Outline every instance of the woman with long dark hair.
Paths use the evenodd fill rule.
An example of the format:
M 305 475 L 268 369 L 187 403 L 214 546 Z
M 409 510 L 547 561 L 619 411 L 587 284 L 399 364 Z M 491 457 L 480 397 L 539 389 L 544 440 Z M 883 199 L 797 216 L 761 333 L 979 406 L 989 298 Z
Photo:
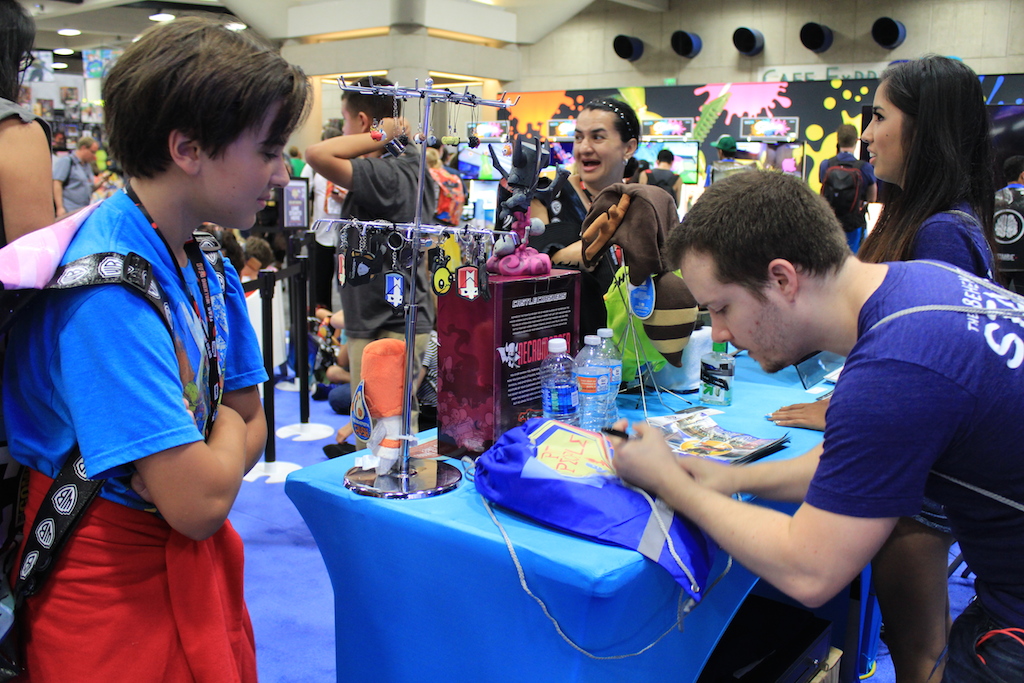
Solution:
M 50 130 L 45 121 L 17 104 L 22 75 L 31 63 L 31 54 L 35 33 L 34 21 L 16 0 L 0 0 L 0 149 L 5 150 L 0 160 L 0 246 L 28 232 L 52 223 L 54 219 L 54 207 L 52 191 L 50 151 Z
M 889 66 L 883 73 L 875 94 L 872 120 L 861 137 L 871 156 L 876 176 L 890 185 L 880 217 L 857 253 L 862 262 L 879 262 L 927 259 L 945 262 L 982 277 L 996 279 L 993 219 L 994 203 L 989 122 L 978 76 L 959 60 L 933 56 Z M 943 657 L 950 626 L 947 580 L 951 532 L 940 505 L 926 498 L 920 515 L 901 519 L 887 543 L 873 560 L 873 577 L 885 627 L 886 639 L 900 683 L 938 681 L 942 679 Z M 826 401 L 782 407 L 769 417 L 778 425 L 824 429 Z

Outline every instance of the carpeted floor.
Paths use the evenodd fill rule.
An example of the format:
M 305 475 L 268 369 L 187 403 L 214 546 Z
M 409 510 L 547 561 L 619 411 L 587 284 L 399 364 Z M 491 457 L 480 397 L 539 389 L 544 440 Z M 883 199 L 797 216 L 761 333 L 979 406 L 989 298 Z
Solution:
M 284 493 L 283 481 L 272 482 L 263 477 L 244 482 L 230 518 L 246 543 L 246 595 L 256 634 L 259 672 L 262 683 L 329 683 L 337 680 L 334 629 L 334 593 L 319 551 L 300 515 Z M 332 432 L 323 439 L 302 441 L 279 437 L 276 441 L 276 461 L 303 466 L 323 461 L 322 445 L 334 443 L 333 431 L 346 422 L 349 418 L 334 414 L 325 401 L 311 401 L 309 423 L 329 426 Z M 275 392 L 277 428 L 299 424 L 299 394 L 278 388 Z M 965 607 L 973 592 L 973 575 L 963 579 L 961 566 L 950 579 L 950 600 L 954 617 Z M 868 679 L 874 683 L 895 683 L 895 677 L 890 658 L 883 642 L 879 647 L 876 670 Z

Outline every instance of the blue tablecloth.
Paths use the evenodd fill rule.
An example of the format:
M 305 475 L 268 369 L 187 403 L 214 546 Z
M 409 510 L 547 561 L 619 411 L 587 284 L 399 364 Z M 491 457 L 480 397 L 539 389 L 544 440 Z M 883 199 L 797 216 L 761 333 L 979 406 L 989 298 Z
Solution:
M 506 546 L 471 482 L 464 479 L 456 491 L 422 500 L 390 500 L 357 496 L 344 486 L 344 475 L 353 465 L 353 455 L 304 468 L 289 475 L 285 490 L 302 514 L 322 552 L 335 592 L 338 681 L 428 682 L 613 681 L 695 681 L 708 656 L 757 578 L 737 564 L 684 621 L 684 631 L 675 630 L 641 656 L 616 659 L 593 660 L 565 643 L 536 602 L 523 592 Z M 664 569 L 633 551 L 601 545 L 548 529 L 501 509 L 495 509 L 521 560 L 528 584 L 571 639 L 596 656 L 610 657 L 637 652 L 652 642 L 675 622 L 679 587 Z M 782 405 L 814 399 L 801 387 L 793 367 L 769 377 L 742 353 L 738 359 L 733 404 L 715 418 L 725 429 L 774 438 L 787 432 L 764 419 L 765 414 Z M 812 447 L 821 437 L 817 432 L 790 429 L 791 445 L 769 458 L 793 457 Z M 650 414 L 673 412 L 689 405 L 675 397 L 647 395 Z M 620 411 L 629 418 L 639 417 L 637 396 L 619 396 Z M 711 576 L 717 576 L 725 566 L 726 557 L 720 552 Z

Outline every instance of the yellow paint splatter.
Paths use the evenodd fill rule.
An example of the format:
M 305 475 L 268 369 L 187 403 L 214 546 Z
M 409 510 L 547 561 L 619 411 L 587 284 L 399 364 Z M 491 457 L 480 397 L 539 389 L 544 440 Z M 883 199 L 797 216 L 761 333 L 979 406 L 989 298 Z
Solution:
M 823 128 L 818 124 L 810 124 L 805 130 L 805 137 L 811 141 L 816 141 L 821 139 L 823 135 Z
M 869 92 L 869 88 L 866 86 L 861 86 L 860 91 L 860 95 L 865 95 Z
M 842 85 L 843 81 L 840 79 L 833 79 L 830 83 L 831 87 L 834 89 L 838 90 Z
M 862 101 L 862 97 L 859 95 L 858 95 L 854 97 L 854 99 L 856 102 L 860 102 Z
M 847 100 L 851 99 L 853 93 L 849 90 L 844 90 L 842 93 L 842 97 Z
M 831 110 L 835 108 L 837 103 L 836 99 L 833 97 L 828 97 L 824 99 L 823 103 L 824 109 Z

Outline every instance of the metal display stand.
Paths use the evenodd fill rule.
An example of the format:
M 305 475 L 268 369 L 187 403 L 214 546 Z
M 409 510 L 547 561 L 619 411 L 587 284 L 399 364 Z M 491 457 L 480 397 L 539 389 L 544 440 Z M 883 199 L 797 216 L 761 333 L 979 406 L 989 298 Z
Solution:
M 328 225 L 333 229 L 355 227 L 397 232 L 411 244 L 410 277 L 405 279 L 406 294 L 404 298 L 406 358 L 405 379 L 402 413 L 401 454 L 395 466 L 387 473 L 378 475 L 375 470 L 364 470 L 355 466 L 346 473 L 345 486 L 361 495 L 383 498 L 410 499 L 429 497 L 450 491 L 457 487 L 462 475 L 458 468 L 446 462 L 429 459 L 418 460 L 415 465 L 410 463 L 409 447 L 416 440 L 411 423 L 414 379 L 418 376 L 415 349 L 416 326 L 418 311 L 416 300 L 416 279 L 420 263 L 420 251 L 433 245 L 432 241 L 424 242 L 424 236 L 442 237 L 448 234 L 492 234 L 491 230 L 424 224 L 421 201 L 426 175 L 426 150 L 432 103 L 438 102 L 463 106 L 486 106 L 507 108 L 513 105 L 511 101 L 485 100 L 466 91 L 460 94 L 447 89 L 435 89 L 431 78 L 426 79 L 424 87 L 404 88 L 397 85 L 384 86 L 371 84 L 367 86 L 350 85 L 340 76 L 339 87 L 345 91 L 378 96 L 387 96 L 404 101 L 421 99 L 423 106 L 420 141 L 420 161 L 415 218 L 413 223 L 393 223 L 382 221 L 359 221 L 351 219 L 321 219 L 316 222 L 317 227 Z

